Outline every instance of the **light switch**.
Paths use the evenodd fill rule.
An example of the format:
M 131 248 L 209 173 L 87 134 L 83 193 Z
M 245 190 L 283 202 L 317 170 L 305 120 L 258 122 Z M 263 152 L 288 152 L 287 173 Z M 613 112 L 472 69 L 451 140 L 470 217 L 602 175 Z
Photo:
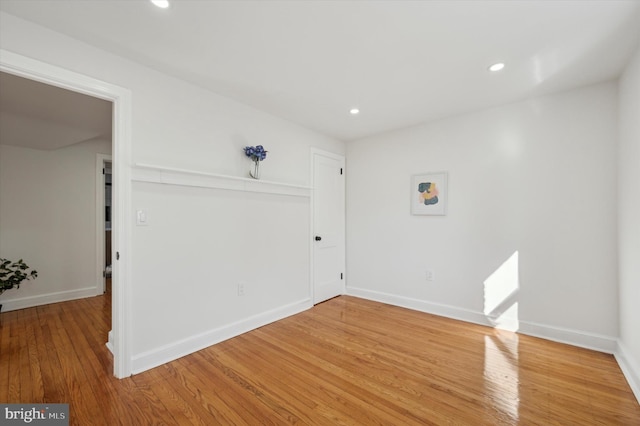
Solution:
M 136 221 L 136 225 L 139 226 L 148 226 L 148 219 L 146 210 L 137 210 Z

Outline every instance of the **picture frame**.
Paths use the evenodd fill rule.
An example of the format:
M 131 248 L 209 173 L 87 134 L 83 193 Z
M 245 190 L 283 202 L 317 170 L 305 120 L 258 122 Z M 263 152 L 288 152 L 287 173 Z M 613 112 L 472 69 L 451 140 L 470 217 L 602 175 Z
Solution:
M 432 172 L 430 173 L 415 174 L 411 176 L 411 188 L 410 192 L 411 202 L 411 215 L 434 215 L 443 216 L 447 214 L 448 194 L 448 172 Z

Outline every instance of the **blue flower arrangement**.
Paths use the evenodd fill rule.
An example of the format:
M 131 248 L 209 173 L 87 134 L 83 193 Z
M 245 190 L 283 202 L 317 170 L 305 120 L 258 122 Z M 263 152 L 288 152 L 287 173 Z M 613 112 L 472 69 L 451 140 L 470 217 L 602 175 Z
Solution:
M 254 161 L 262 161 L 267 158 L 266 157 L 267 152 L 262 145 L 258 145 L 254 147 L 252 146 L 248 146 L 244 148 L 245 154 L 246 156 L 250 158 Z
M 250 171 L 250 176 L 255 179 L 260 179 L 260 162 L 266 159 L 267 152 L 261 144 L 256 146 L 248 146 L 244 148 L 245 154 L 248 157 L 254 162 L 253 170 Z

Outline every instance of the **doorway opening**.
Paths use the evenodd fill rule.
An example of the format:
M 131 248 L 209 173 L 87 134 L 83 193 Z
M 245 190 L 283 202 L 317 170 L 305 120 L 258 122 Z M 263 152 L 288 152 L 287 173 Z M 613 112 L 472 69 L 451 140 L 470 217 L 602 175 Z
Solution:
M 127 213 L 131 208 L 130 158 L 131 154 L 131 92 L 127 89 L 81 74 L 8 51 L 0 49 L 0 71 L 63 89 L 112 102 L 112 189 L 111 221 L 112 251 L 116 257 L 112 263 L 112 308 L 111 313 L 112 329 L 109 335 L 109 345 L 113 355 L 113 374 L 119 378 L 131 376 L 130 331 L 127 326 L 130 322 L 131 289 L 126 284 L 130 279 L 130 237 L 131 219 Z

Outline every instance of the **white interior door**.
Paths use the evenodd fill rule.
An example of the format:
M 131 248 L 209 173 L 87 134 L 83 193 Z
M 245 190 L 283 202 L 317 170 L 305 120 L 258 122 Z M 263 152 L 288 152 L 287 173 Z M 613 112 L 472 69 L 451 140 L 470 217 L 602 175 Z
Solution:
M 312 241 L 313 265 L 312 269 L 313 293 L 313 302 L 316 304 L 344 293 L 345 241 L 345 176 L 344 172 L 345 162 L 344 157 L 334 154 L 313 149 L 312 154 L 313 202 Z

